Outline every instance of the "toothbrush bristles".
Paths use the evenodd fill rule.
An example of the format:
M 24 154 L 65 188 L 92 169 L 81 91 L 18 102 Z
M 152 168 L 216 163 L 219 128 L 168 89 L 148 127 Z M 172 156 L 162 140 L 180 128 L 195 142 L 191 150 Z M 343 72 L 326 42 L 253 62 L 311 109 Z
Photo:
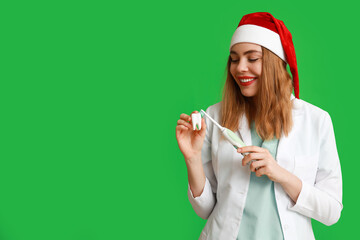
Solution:
M 213 119 L 202 109 L 199 111 L 201 112 L 213 122 L 219 129 L 223 130 L 223 127 L 220 125 Z

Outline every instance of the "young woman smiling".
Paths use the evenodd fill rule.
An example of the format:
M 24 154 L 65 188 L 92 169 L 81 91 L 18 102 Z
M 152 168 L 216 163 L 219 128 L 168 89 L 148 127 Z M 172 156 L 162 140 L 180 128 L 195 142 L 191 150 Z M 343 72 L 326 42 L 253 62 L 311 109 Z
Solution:
M 220 131 L 209 121 L 202 119 L 202 129 L 193 131 L 190 116 L 186 114 L 181 114 L 176 129 L 176 135 L 179 147 L 184 156 L 188 174 L 188 196 L 194 210 L 201 217 L 208 220 L 199 239 L 247 239 L 314 239 L 311 223 L 311 217 L 327 225 L 335 224 L 340 217 L 342 207 L 342 182 L 341 171 L 331 119 L 327 112 L 311 104 L 299 99 L 299 90 L 296 58 L 291 35 L 281 20 L 275 19 L 270 13 L 254 13 L 243 16 L 231 40 L 229 57 L 227 65 L 227 76 L 222 101 L 209 107 L 206 112 L 223 126 L 232 130 L 244 141 L 246 147 L 236 149 L 223 138 Z M 293 77 L 285 70 L 288 63 Z M 244 157 L 239 153 L 249 153 Z M 295 97 L 291 94 L 294 89 Z

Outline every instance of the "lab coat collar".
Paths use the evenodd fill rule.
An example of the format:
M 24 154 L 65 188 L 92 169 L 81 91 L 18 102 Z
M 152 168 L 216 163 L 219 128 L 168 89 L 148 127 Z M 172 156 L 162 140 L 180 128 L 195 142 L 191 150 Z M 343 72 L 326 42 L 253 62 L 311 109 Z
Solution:
M 293 100 L 295 97 L 291 92 L 290 100 Z

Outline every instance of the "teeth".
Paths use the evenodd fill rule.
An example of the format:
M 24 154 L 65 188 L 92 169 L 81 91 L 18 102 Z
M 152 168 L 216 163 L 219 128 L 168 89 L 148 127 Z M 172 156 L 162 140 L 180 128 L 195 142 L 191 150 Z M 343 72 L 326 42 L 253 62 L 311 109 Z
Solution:
M 201 114 L 199 113 L 195 113 L 191 114 L 192 123 L 193 127 L 193 130 L 201 130 Z
M 253 79 L 240 79 L 241 82 L 246 83 L 244 82 L 249 82 L 255 80 L 255 78 L 251 78 Z

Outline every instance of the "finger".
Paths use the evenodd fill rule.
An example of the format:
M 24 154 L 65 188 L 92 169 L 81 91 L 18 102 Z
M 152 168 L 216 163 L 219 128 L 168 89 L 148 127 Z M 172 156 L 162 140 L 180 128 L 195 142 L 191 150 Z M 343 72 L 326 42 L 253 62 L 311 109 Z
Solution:
M 201 120 L 201 127 L 202 125 L 200 132 L 201 136 L 204 136 L 206 132 L 206 125 L 205 120 L 203 117 Z
M 176 132 L 175 132 L 176 134 L 176 138 L 178 142 L 181 135 L 183 132 L 188 130 L 188 128 L 182 125 L 178 125 L 176 128 Z
M 185 130 L 191 130 L 189 128 L 183 125 L 178 125 L 176 128 L 176 132 L 177 134 L 181 132 L 181 130 L 187 131 Z
M 264 159 L 265 156 L 264 153 L 255 153 L 253 152 L 245 156 L 242 160 L 242 165 L 244 166 L 250 162 L 250 161 L 255 160 L 260 160 Z
M 241 153 L 250 152 L 264 152 L 265 150 L 266 149 L 256 146 L 247 146 L 239 148 L 238 147 L 238 152 L 243 152 Z
M 265 163 L 267 162 L 263 161 L 259 160 L 261 161 L 253 161 L 250 165 L 250 171 L 254 172 L 260 169 L 260 168 L 265 166 L 267 164 Z
M 266 168 L 264 167 L 263 167 L 259 168 L 259 169 L 255 171 L 255 173 L 257 177 L 262 177 L 260 176 L 266 175 Z
M 180 118 L 177 122 L 178 125 L 183 125 L 187 127 L 192 128 L 192 125 L 189 123 L 181 119 Z
M 184 113 L 183 112 L 180 116 L 180 119 L 187 121 L 190 121 L 191 119 L 192 118 L 188 115 Z
M 178 125 L 176 128 L 176 138 L 180 137 L 181 135 L 182 134 L 186 132 L 193 130 L 191 129 L 190 129 L 187 127 L 183 125 Z
M 237 152 L 238 151 L 239 153 L 252 152 L 265 152 L 266 150 L 266 149 L 256 146 L 244 146 L 246 147 L 238 148 Z

